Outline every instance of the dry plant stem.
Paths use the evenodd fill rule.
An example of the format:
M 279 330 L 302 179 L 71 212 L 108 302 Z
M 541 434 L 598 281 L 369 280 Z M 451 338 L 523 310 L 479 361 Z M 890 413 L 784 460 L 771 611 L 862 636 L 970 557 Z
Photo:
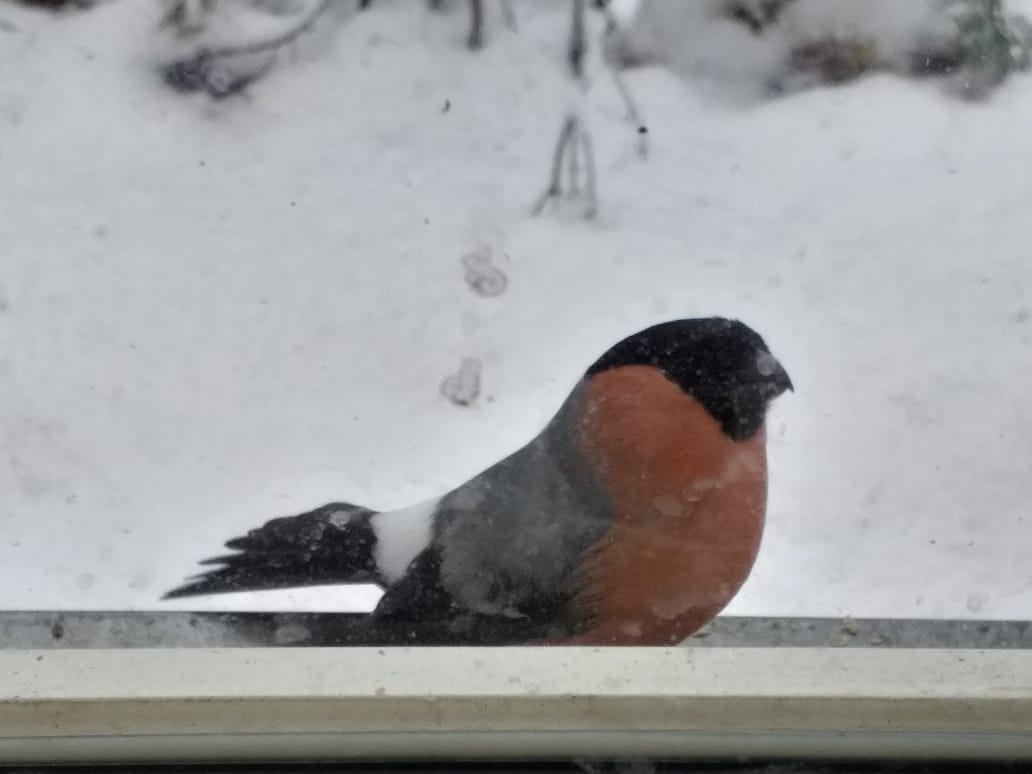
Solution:
M 565 151 L 576 128 L 576 118 L 570 114 L 564 119 L 554 151 L 550 179 L 547 188 L 537 201 L 532 210 L 533 215 L 539 215 L 546 204 L 551 200 L 561 197 L 561 187 L 562 165 Z
M 470 0 L 470 20 L 471 24 L 467 42 L 467 45 L 470 50 L 478 50 L 482 48 L 484 43 L 484 23 L 483 0 Z
M 586 189 L 586 204 L 584 217 L 591 220 L 597 215 L 598 205 L 597 179 L 592 138 L 586 127 L 578 123 L 576 137 L 579 141 L 580 147 L 584 158 Z
M 598 190 L 592 140 L 583 119 L 576 109 L 570 109 L 564 118 L 554 151 L 549 182 L 545 190 L 535 203 L 531 213 L 536 216 L 541 213 L 548 202 L 558 200 L 563 194 L 562 177 L 564 160 L 568 166 L 570 193 L 578 193 L 580 184 L 580 162 L 583 161 L 585 184 L 585 203 L 584 217 L 588 219 L 594 218 L 598 209 Z M 572 15 L 567 59 L 571 75 L 579 89 L 585 90 L 584 65 L 587 49 L 585 14 L 586 0 L 572 0 Z
M 532 209 L 532 214 L 536 216 L 542 212 L 547 203 L 558 200 L 563 195 L 562 176 L 564 159 L 569 165 L 571 177 L 579 171 L 575 157 L 580 153 L 584 162 L 585 182 L 585 202 L 584 218 L 591 219 L 597 215 L 598 205 L 596 170 L 593 153 L 593 146 L 590 134 L 576 115 L 568 114 L 564 119 L 554 151 L 549 184 Z M 579 180 L 571 181 L 570 191 L 574 192 L 574 186 L 579 186 Z
M 615 86 L 624 104 L 628 119 L 635 127 L 637 134 L 637 140 L 636 144 L 639 157 L 643 160 L 647 158 L 649 153 L 648 128 L 634 99 L 624 79 L 620 68 L 617 63 L 607 60 L 606 64 L 612 75 Z M 606 4 L 601 7 L 605 17 L 608 30 L 615 30 L 619 26 L 610 6 Z
M 648 128 L 643 120 L 635 102 L 619 70 L 615 67 L 610 66 L 611 71 L 616 88 L 624 102 L 628 120 L 635 126 L 637 135 L 636 147 L 639 157 L 643 160 L 647 159 L 649 154 L 649 145 Z
M 587 44 L 585 10 L 585 0 L 572 0 L 572 15 L 567 57 L 572 77 L 580 82 L 584 76 L 584 61 L 587 51 Z
M 282 34 L 264 41 L 210 49 L 206 53 L 212 59 L 262 53 L 278 49 L 294 41 L 310 29 L 315 23 L 330 7 L 332 0 L 320 0 L 311 13 L 294 27 Z
M 580 121 L 574 118 L 574 131 L 569 141 L 568 150 L 565 154 L 567 162 L 567 169 L 568 181 L 567 190 L 571 196 L 576 196 L 580 191 L 580 176 L 579 151 L 581 148 L 577 138 L 580 127 Z

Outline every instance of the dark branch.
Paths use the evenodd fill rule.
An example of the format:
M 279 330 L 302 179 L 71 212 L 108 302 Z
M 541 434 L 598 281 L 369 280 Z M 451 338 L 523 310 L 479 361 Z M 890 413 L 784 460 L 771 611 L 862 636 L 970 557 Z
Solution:
M 331 0 L 321 0 L 314 9 L 296 25 L 285 32 L 267 40 L 216 48 L 203 48 L 191 57 L 174 61 L 163 68 L 162 72 L 165 82 L 176 90 L 185 92 L 203 90 L 216 99 L 227 97 L 240 92 L 267 73 L 273 65 L 275 53 L 284 46 L 288 45 L 310 30 L 331 5 Z M 233 69 L 224 63 L 228 60 L 243 56 L 269 54 L 269 58 L 259 66 L 237 75 L 233 75 Z
M 484 43 L 484 21 L 483 0 L 470 0 L 470 29 L 467 43 L 469 50 L 478 50 L 482 48 Z
M 572 0 L 572 17 L 568 50 L 568 61 L 572 77 L 578 80 L 582 79 L 584 75 L 584 61 L 586 57 L 588 48 L 585 19 L 585 0 Z
M 331 0 L 320 0 L 312 12 L 293 28 L 279 35 L 264 41 L 223 47 L 208 50 L 209 55 L 213 58 L 230 57 L 251 54 L 257 54 L 275 51 L 291 43 L 311 29 L 319 18 L 327 11 L 331 4 Z

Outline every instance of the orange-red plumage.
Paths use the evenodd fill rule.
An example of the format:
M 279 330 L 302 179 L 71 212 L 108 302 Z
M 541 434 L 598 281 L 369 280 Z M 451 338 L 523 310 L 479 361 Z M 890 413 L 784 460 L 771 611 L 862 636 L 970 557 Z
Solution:
M 574 639 L 578 644 L 669 644 L 681 641 L 714 617 L 731 599 L 748 577 L 758 551 L 763 529 L 767 490 L 765 434 L 762 429 L 744 442 L 731 440 L 700 404 L 652 366 L 626 366 L 595 375 L 586 388 L 586 407 L 579 440 L 584 453 L 606 483 L 614 508 L 617 523 L 585 555 L 578 571 L 582 585 L 576 604 L 582 604 L 591 628 Z

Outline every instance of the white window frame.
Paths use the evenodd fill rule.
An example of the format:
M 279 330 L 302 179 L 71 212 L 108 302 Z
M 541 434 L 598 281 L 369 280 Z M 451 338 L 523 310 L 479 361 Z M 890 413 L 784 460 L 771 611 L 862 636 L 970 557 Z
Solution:
M 256 761 L 618 758 L 712 758 L 1032 760 L 1032 650 L 982 650 L 827 648 L 265 648 L 70 650 L 0 650 L 0 760 L 1 764 Z

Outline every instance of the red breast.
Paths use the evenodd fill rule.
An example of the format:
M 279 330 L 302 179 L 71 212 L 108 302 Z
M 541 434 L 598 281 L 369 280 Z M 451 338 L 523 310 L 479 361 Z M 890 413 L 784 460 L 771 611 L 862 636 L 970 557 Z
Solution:
M 701 404 L 651 366 L 625 366 L 596 374 L 586 385 L 583 421 L 579 439 L 582 452 L 600 473 L 614 506 L 616 523 L 585 555 L 578 572 L 580 591 L 575 602 L 590 626 L 570 644 L 669 645 L 690 636 L 723 609 L 744 583 L 756 558 L 763 530 L 767 492 L 765 429 L 738 443 L 727 437 Z

